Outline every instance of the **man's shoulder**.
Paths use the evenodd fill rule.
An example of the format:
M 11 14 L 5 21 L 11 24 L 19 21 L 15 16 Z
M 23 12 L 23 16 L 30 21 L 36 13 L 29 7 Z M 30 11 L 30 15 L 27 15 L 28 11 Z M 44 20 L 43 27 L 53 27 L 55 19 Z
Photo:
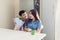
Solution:
M 22 20 L 17 17 L 15 18 L 14 19 L 14 20 L 20 22 L 24 22 Z
M 13 18 L 16 19 L 20 19 L 17 17 Z

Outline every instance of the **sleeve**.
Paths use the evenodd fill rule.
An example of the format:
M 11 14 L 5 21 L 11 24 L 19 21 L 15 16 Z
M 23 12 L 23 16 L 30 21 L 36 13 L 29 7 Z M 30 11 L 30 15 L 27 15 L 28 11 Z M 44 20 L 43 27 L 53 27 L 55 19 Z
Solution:
M 23 27 L 27 26 L 28 24 L 28 22 L 25 22 L 23 25 Z
M 37 26 L 36 30 L 39 29 L 40 29 L 41 25 L 40 21 L 37 22 Z
M 18 18 L 14 18 L 13 22 L 16 24 L 18 22 Z
M 42 30 L 44 26 L 43 25 L 40 19 L 40 23 L 41 25 L 40 30 Z
M 15 18 L 14 21 L 15 25 L 15 29 L 18 28 L 22 27 L 24 23 L 23 21 L 18 19 L 19 18 Z
M 17 23 L 17 18 L 15 18 L 13 19 L 14 25 L 15 25 L 14 30 L 17 29 L 19 25 Z

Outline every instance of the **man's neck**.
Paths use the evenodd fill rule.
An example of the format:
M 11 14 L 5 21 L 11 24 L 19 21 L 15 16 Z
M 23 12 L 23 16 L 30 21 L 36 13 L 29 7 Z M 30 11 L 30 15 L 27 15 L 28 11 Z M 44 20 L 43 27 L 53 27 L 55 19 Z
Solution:
M 26 21 L 21 17 L 18 18 L 21 19 L 22 21 Z

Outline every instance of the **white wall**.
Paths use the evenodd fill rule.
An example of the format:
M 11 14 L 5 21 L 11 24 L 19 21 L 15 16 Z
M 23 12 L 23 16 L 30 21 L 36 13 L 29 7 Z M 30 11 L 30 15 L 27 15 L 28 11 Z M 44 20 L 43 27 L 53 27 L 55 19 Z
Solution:
M 33 5 L 34 1 L 32 0 L 20 0 L 20 10 L 25 10 L 29 11 L 34 8 L 34 3 Z
M 57 0 L 57 3 L 55 13 L 55 40 L 60 40 L 60 0 Z
M 45 40 L 54 40 L 55 38 L 55 23 L 54 10 L 54 0 L 42 0 L 42 6 L 41 19 L 44 26 L 43 32 L 47 34 L 47 37 L 46 35 Z
M 14 5 L 15 13 L 15 17 L 19 15 L 18 14 L 20 10 L 20 0 L 14 0 Z
M 14 9 L 13 0 L 0 0 L 0 27 L 5 28 L 12 28 L 13 24 L 12 21 L 13 16 L 14 18 Z

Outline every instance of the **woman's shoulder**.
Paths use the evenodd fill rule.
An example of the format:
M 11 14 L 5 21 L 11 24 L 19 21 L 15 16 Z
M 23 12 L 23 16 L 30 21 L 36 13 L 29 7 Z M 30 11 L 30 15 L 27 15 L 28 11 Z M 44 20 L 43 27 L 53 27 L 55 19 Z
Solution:
M 36 22 L 41 22 L 38 20 L 36 20 Z
M 35 23 L 40 24 L 40 21 L 38 20 L 36 20 Z

